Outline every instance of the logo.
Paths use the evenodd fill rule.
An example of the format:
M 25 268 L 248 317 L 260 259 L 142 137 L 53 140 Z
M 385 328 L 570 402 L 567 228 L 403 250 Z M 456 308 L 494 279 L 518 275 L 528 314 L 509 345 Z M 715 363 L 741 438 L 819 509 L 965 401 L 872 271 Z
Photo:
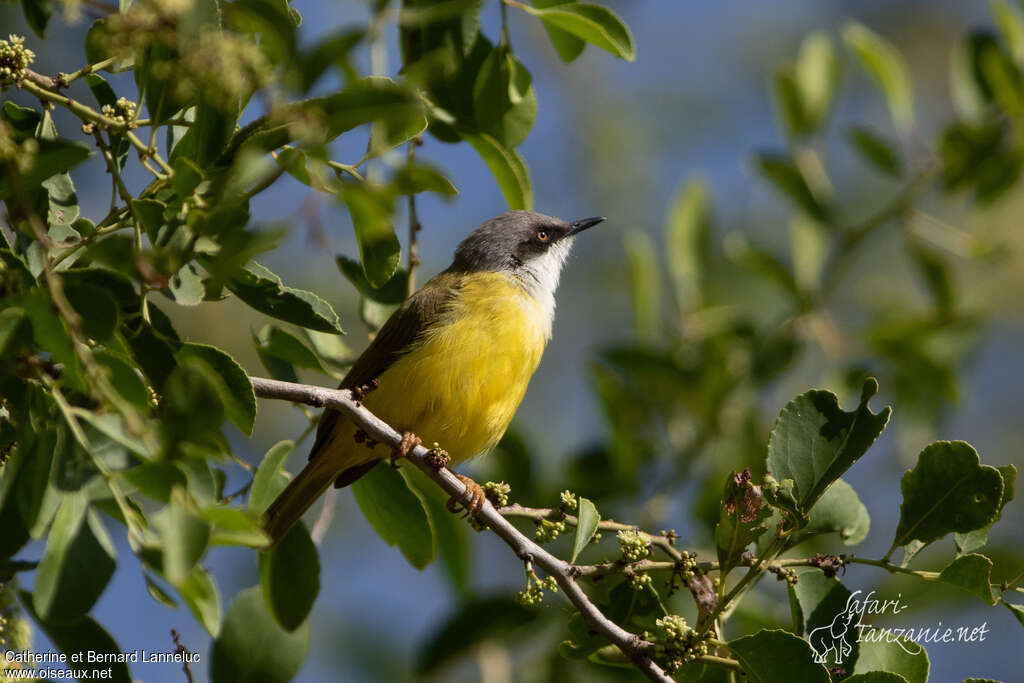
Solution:
M 852 653 L 854 643 L 895 643 L 909 655 L 919 655 L 923 650 L 922 643 L 983 642 L 988 633 L 987 622 L 974 626 L 943 627 L 941 620 L 934 626 L 911 628 L 879 627 L 865 620 L 870 617 L 888 615 L 897 616 L 909 607 L 899 593 L 896 600 L 885 600 L 875 597 L 875 591 L 871 591 L 861 599 L 862 591 L 857 590 L 848 597 L 845 607 L 827 624 L 813 629 L 806 635 L 818 664 L 841 666 Z

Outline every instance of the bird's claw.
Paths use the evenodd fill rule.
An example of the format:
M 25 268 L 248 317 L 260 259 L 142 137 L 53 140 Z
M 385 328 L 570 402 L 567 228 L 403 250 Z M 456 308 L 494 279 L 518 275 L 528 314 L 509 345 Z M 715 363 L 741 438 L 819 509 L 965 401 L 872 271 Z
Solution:
M 449 512 L 453 513 L 464 512 L 464 516 L 474 514 L 480 510 L 486 498 L 486 494 L 481 486 L 470 478 L 453 472 L 455 477 L 465 485 L 466 489 L 462 496 L 453 496 L 447 501 L 446 506 Z
M 390 460 L 392 467 L 397 467 L 397 460 L 407 457 L 414 449 L 422 443 L 420 438 L 412 432 L 406 431 L 402 433 L 402 439 L 400 444 L 392 449 Z

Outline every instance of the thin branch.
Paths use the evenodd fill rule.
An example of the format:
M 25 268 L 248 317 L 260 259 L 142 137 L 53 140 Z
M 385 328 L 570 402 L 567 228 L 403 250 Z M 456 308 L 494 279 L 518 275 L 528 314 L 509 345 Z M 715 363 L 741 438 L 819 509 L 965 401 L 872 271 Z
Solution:
M 422 228 L 418 216 L 416 204 L 416 193 L 408 196 L 408 219 L 409 223 L 408 230 L 408 270 L 407 291 L 410 296 L 416 291 L 415 268 L 421 263 L 418 245 L 418 234 Z M 415 159 L 416 148 L 423 144 L 423 136 L 416 136 L 408 142 L 408 165 L 412 165 Z
M 531 562 L 553 577 L 570 601 L 583 617 L 590 629 L 601 634 L 621 650 L 649 680 L 669 683 L 673 680 L 646 653 L 653 648 L 653 644 L 622 628 L 606 617 L 593 603 L 575 580 L 575 567 L 549 553 L 518 530 L 486 500 L 476 515 L 477 521 L 487 526 L 503 540 L 521 560 Z M 345 413 L 374 440 L 398 448 L 401 444 L 402 436 L 354 400 L 349 390 L 338 390 L 254 377 L 252 381 L 257 397 L 284 400 L 319 407 L 327 407 Z M 464 500 L 468 492 L 466 486 L 447 468 L 437 468 L 432 462 L 429 449 L 418 445 L 407 458 L 450 495 Z

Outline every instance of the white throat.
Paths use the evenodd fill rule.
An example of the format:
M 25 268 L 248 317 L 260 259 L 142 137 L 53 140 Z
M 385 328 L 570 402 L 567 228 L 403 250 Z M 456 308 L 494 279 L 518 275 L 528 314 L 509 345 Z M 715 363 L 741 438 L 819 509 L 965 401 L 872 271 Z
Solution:
M 553 322 L 555 310 L 555 292 L 558 286 L 562 269 L 568 257 L 575 237 L 571 236 L 563 239 L 551 245 L 549 249 L 542 254 L 524 263 L 517 274 L 517 278 L 528 292 L 544 309 L 548 316 L 549 321 Z

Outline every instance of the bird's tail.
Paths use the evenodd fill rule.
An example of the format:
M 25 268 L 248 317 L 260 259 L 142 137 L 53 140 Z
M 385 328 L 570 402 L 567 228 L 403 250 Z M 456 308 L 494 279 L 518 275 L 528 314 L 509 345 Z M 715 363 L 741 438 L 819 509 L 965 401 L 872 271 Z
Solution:
M 323 493 L 328 489 L 341 472 L 336 459 L 327 457 L 328 453 L 320 453 L 318 457 L 312 458 L 304 468 L 267 509 L 263 516 L 263 529 L 270 538 L 270 547 L 275 546 Z

